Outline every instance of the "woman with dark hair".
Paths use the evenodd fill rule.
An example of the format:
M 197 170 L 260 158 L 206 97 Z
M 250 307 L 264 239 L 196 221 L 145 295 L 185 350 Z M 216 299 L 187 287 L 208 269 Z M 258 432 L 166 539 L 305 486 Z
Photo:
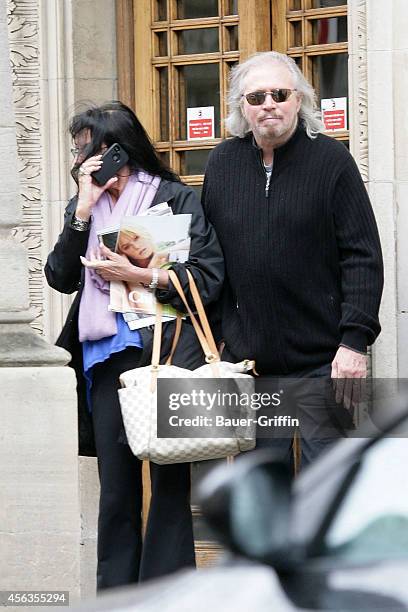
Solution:
M 142 544 L 142 483 L 141 464 L 124 441 L 123 424 L 118 400 L 119 376 L 123 371 L 150 364 L 152 348 L 152 329 L 130 330 L 121 314 L 109 312 L 109 282 L 117 280 L 146 286 L 155 291 L 158 300 L 183 311 L 183 305 L 169 279 L 167 270 L 135 265 L 125 256 L 113 252 L 98 243 L 98 231 L 120 225 L 122 217 L 137 215 L 162 202 L 167 202 L 174 214 L 191 213 L 191 245 L 188 262 L 171 264 L 189 298 L 186 267 L 192 272 L 204 303 L 208 304 L 218 298 L 223 279 L 223 257 L 215 233 L 206 220 L 194 191 L 181 183 L 176 175 L 160 161 L 144 129 L 131 109 L 119 102 L 113 102 L 78 113 L 70 122 L 70 131 L 75 146 L 72 172 L 79 190 L 66 208 L 64 227 L 53 250 L 48 257 L 45 272 L 49 285 L 60 292 L 68 294 L 78 291 L 57 344 L 70 351 L 78 383 L 79 433 L 80 454 L 97 456 L 101 489 L 98 525 L 98 553 L 97 586 L 98 590 L 153 578 L 195 564 L 190 501 L 190 464 L 150 465 L 152 495 L 146 529 Z M 204 358 L 188 319 L 184 323 L 172 364 L 193 369 L 203 364 Z M 117 174 L 100 187 L 90 175 L 102 167 L 102 152 L 118 142 L 129 156 L 129 161 Z M 174 321 L 163 325 L 161 361 L 165 360 L 170 351 L 175 327 Z M 82 266 L 80 257 L 86 263 L 92 260 L 92 265 Z

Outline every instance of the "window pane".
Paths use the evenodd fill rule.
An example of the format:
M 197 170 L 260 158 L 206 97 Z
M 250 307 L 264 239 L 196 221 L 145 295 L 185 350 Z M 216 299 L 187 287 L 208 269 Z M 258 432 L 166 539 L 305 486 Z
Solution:
M 183 151 L 179 153 L 180 157 L 180 173 L 182 176 L 193 175 L 199 175 L 204 174 L 204 171 L 207 161 L 210 150 L 197 150 Z
M 167 36 L 167 32 L 159 32 L 155 34 L 155 56 L 167 56 L 168 54 Z
M 228 0 L 225 15 L 238 15 L 238 0 Z
M 237 51 L 238 49 L 238 26 L 229 26 L 231 27 L 226 27 L 225 31 L 226 33 L 226 46 L 225 51 Z
M 160 123 L 160 135 L 159 139 L 162 141 L 169 141 L 169 94 L 168 71 L 168 67 L 163 67 L 158 69 L 159 81 L 159 102 L 158 100 Z
M 312 59 L 313 73 L 313 84 L 316 90 L 317 95 L 319 99 L 331 98 L 348 97 L 348 56 L 345 52 L 341 54 L 331 54 L 313 57 Z
M 288 0 L 288 10 L 300 10 L 302 9 L 301 0 Z
M 168 167 L 170 166 L 170 155 L 169 151 L 161 151 L 163 152 L 158 152 L 158 156 L 164 165 Z
M 167 19 L 167 0 L 156 0 L 155 16 L 155 20 L 158 21 L 166 21 Z
M 313 0 L 313 8 L 328 8 L 338 6 L 342 6 L 347 5 L 347 0 Z
M 288 23 L 290 24 L 289 31 L 289 47 L 303 47 L 302 36 L 302 21 L 293 21 Z
M 218 16 L 218 0 L 177 0 L 177 19 L 188 19 Z
M 186 123 L 187 108 L 208 107 L 214 107 L 215 129 L 215 136 L 220 137 L 220 106 L 219 83 L 219 63 L 213 63 L 209 64 L 200 64 L 178 67 L 179 95 L 179 114 L 180 122 L 179 137 L 185 140 L 187 136 Z
M 178 46 L 178 54 L 210 53 L 219 51 L 219 45 L 218 28 L 199 28 L 201 29 L 184 30 L 177 32 Z
M 347 17 L 343 16 L 338 18 L 329 18 L 314 20 L 312 22 L 312 44 L 327 44 L 339 42 L 347 42 L 348 38 L 347 33 Z
M 238 65 L 239 62 L 235 61 L 226 61 L 224 65 L 225 65 L 226 72 L 227 76 L 227 81 L 229 81 L 231 75 L 231 71 L 234 67 Z M 227 129 L 225 135 L 228 136 L 229 134 L 228 130 Z

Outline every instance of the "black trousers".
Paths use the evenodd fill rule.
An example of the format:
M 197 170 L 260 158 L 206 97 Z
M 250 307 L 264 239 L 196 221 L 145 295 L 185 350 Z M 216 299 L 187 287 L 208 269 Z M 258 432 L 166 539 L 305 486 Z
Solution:
M 354 429 L 352 414 L 341 405 L 336 404 L 331 378 L 331 364 L 325 364 L 316 368 L 285 375 L 264 374 L 256 378 L 255 386 L 258 393 L 268 392 L 270 394 L 282 391 L 286 394 L 289 385 L 290 393 L 290 401 L 282 403 L 282 407 L 266 412 L 266 416 L 290 415 L 299 419 L 299 428 L 289 427 L 279 429 L 275 427 L 262 428 L 258 426 L 257 433 L 256 450 L 266 448 L 274 452 L 275 458 L 287 464 L 292 474 L 294 474 L 294 460 L 293 445 L 296 428 L 300 441 L 301 447 L 300 470 L 311 463 L 323 452 L 328 449 L 342 437 L 347 437 L 348 431 Z M 222 359 L 231 362 L 239 361 L 226 347 L 222 354 Z
M 119 375 L 126 370 L 137 367 L 143 350 L 130 347 L 94 367 L 92 394 L 92 411 L 101 491 L 98 524 L 98 542 L 97 589 L 100 590 L 145 580 L 166 574 L 187 566 L 195 566 L 194 543 L 190 502 L 190 464 L 158 465 L 150 462 L 152 494 L 146 532 L 143 541 L 141 515 L 143 494 L 142 485 L 142 462 L 133 455 L 128 445 L 123 443 L 123 425 L 117 391 L 119 387 Z
M 301 372 L 290 376 L 261 376 L 256 385 L 258 391 L 276 392 L 283 389 L 285 394 L 289 394 L 290 399 L 282 404 L 282 409 L 276 409 L 276 416 L 288 414 L 299 419 L 299 424 L 297 428 L 288 427 L 279 432 L 279 428 L 274 428 L 270 431 L 261 431 L 257 441 L 257 448 L 271 448 L 277 457 L 289 465 L 293 472 L 294 466 L 293 441 L 296 429 L 300 442 L 301 453 L 300 460 L 300 469 L 305 467 L 319 457 L 321 453 L 328 449 L 342 437 L 347 437 L 347 431 L 353 428 L 352 415 L 341 405 L 336 404 L 331 375 L 331 364 L 326 364 L 305 373 Z

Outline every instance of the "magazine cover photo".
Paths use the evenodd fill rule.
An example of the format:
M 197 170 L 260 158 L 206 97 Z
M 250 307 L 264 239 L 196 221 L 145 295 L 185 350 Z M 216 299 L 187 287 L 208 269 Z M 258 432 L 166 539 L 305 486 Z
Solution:
M 171 267 L 172 262 L 186 262 L 189 256 L 190 242 L 189 231 L 191 220 L 191 214 L 171 215 L 167 214 L 162 216 L 145 216 L 125 217 L 117 234 L 115 250 L 118 254 L 125 255 L 133 265 L 146 268 L 160 268 Z M 119 282 L 110 282 L 110 310 L 123 313 L 129 325 L 133 329 L 152 324 L 156 311 L 156 300 L 154 292 L 138 284 Z M 164 319 L 176 318 L 177 313 L 172 307 L 165 305 L 163 311 Z M 112 245 L 114 238 L 114 231 L 100 236 L 105 244 L 108 240 Z

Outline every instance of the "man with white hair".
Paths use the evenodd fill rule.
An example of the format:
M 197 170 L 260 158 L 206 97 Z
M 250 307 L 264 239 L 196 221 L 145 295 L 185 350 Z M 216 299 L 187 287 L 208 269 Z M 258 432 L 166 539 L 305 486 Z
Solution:
M 367 374 L 367 347 L 373 343 L 380 331 L 378 315 L 383 283 L 382 254 L 376 223 L 366 190 L 354 160 L 343 144 L 321 133 L 323 128 L 316 105 L 315 92 L 290 57 L 274 52 L 255 54 L 233 70 L 230 83 L 227 129 L 235 137 L 218 144 L 209 157 L 203 189 L 203 206 L 216 231 L 224 252 L 227 276 L 220 307 L 222 334 L 225 345 L 224 358 L 234 362 L 244 358 L 255 359 L 259 374 L 265 376 L 337 379 L 337 400 L 342 399 L 347 409 L 354 405 L 358 384 Z M 309 462 L 339 435 L 344 435 L 343 429 L 323 412 L 306 400 L 300 425 L 303 463 Z M 279 440 L 281 451 L 287 459 L 291 455 L 290 440 Z M 276 440 L 259 440 L 259 445 L 279 445 Z

